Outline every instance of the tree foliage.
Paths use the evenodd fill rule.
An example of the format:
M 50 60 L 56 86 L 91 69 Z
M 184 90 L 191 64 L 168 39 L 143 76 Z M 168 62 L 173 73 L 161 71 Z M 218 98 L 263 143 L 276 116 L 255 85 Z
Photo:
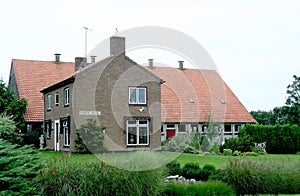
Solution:
M 34 195 L 37 193 L 33 181 L 37 175 L 42 163 L 41 164 L 40 156 L 37 150 L 35 150 L 30 146 L 26 145 L 19 148 L 17 144 L 12 144 L 6 140 L 0 139 L 0 195 Z
M 286 92 L 288 96 L 288 97 L 285 103 L 286 105 L 280 107 L 276 107 L 272 110 L 268 111 L 252 111 L 250 112 L 253 117 L 258 123 L 263 125 L 288 124 L 296 124 L 300 125 L 300 78 L 295 75 L 293 76 L 294 80 L 292 83 L 287 86 L 287 90 Z
M 3 139 L 15 144 L 19 144 L 22 143 L 22 138 L 19 132 L 17 131 L 15 123 L 12 119 L 12 117 L 10 117 L 4 114 L 0 114 L 0 139 Z
M 17 123 L 16 125 L 18 129 L 21 129 L 25 127 L 25 123 L 24 116 L 26 109 L 27 103 L 26 99 L 22 98 L 23 99 L 18 99 L 11 90 L 12 89 L 8 88 L 6 84 L 1 80 L 0 81 L 0 113 L 5 113 L 9 116 L 13 116 L 13 120 Z

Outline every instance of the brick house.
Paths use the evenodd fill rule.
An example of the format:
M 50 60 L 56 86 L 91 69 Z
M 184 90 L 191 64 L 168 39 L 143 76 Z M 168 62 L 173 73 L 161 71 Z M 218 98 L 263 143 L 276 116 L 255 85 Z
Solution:
M 124 151 L 139 148 L 156 149 L 160 149 L 161 143 L 161 135 L 160 131 L 161 125 L 160 91 L 162 80 L 158 77 L 133 61 L 125 55 L 125 38 L 119 37 L 111 37 L 110 42 L 111 55 L 100 61 L 84 67 L 81 62 L 82 59 L 77 58 L 75 65 L 76 72 L 63 80 L 46 88 L 41 91 L 44 95 L 46 144 L 47 148 L 59 151 L 75 151 L 75 145 L 74 140 L 77 136 L 76 129 L 90 118 L 95 119 L 98 123 L 106 127 L 105 134 L 105 144 L 110 151 Z
M 60 54 L 55 54 L 55 60 L 53 61 L 21 60 L 23 59 L 12 59 L 8 86 L 15 94 L 17 98 L 24 98 L 27 100 L 27 104 L 25 116 L 26 130 L 27 132 L 32 131 L 39 132 L 37 133 L 42 134 L 44 115 L 44 106 L 41 90 L 63 79 L 70 74 L 74 73 L 74 63 L 60 61 Z

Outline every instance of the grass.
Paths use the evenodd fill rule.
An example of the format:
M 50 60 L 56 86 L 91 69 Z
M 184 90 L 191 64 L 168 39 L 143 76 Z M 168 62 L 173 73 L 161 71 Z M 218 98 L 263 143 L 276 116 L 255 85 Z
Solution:
M 229 159 L 238 158 L 233 156 L 207 155 L 170 152 L 162 151 L 164 152 L 153 152 L 147 153 L 140 151 L 136 153 L 132 152 L 112 153 L 108 153 L 99 155 L 89 154 L 82 154 L 61 152 L 43 151 L 42 154 L 45 159 L 51 159 L 54 157 L 57 159 L 63 156 L 69 156 L 71 161 L 78 162 L 86 162 L 95 161 L 100 159 L 109 164 L 120 167 L 121 162 L 124 166 L 125 170 L 128 166 L 128 164 L 142 164 L 144 166 L 142 163 L 153 163 L 153 160 L 156 164 L 156 168 L 163 164 L 165 164 L 175 159 L 179 162 L 182 168 L 187 162 L 193 162 L 197 163 L 202 167 L 206 164 L 211 164 L 218 168 L 224 168 Z M 294 158 L 299 158 L 300 163 L 300 155 L 288 155 L 275 154 L 271 155 L 250 156 L 246 158 L 253 159 L 272 159 L 276 160 Z M 140 167 L 139 165 L 135 166 Z M 154 167 L 153 164 L 151 167 Z M 147 168 L 152 169 L 154 168 Z M 144 168 L 142 169 L 148 169 Z

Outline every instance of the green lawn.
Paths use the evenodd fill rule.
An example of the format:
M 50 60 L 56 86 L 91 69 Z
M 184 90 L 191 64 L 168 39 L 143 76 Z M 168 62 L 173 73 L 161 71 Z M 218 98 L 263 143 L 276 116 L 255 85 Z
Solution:
M 63 159 L 63 157 L 69 157 L 71 161 L 78 162 L 85 162 L 101 160 L 109 164 L 114 166 L 119 167 L 126 169 L 130 168 L 134 168 L 137 170 L 152 169 L 163 165 L 171 161 L 176 159 L 182 166 L 189 162 L 194 162 L 199 163 L 202 167 L 206 164 L 211 164 L 218 168 L 224 168 L 229 158 L 244 158 L 242 157 L 224 156 L 216 155 L 209 155 L 193 154 L 170 152 L 145 152 L 141 151 L 135 152 L 109 153 L 99 155 L 70 153 L 47 151 L 42 151 L 42 155 L 45 159 L 49 160 L 54 159 Z M 245 157 L 251 159 L 280 159 L 285 160 L 294 159 L 298 159 L 300 165 L 300 155 L 262 155 L 258 156 L 251 156 Z

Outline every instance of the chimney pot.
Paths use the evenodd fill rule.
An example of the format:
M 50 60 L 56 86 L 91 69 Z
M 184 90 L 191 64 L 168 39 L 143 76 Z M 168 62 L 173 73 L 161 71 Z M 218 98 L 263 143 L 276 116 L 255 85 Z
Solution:
M 60 55 L 62 54 L 57 53 L 53 55 L 55 55 L 55 63 L 59 63 L 60 61 Z
M 179 65 L 179 69 L 181 70 L 185 69 L 183 67 L 183 62 L 185 61 L 178 61 Z
M 93 55 L 89 57 L 91 57 L 91 63 L 95 63 L 96 58 L 97 57 Z
M 121 54 L 125 54 L 125 37 L 121 37 L 113 36 L 111 37 L 110 38 L 110 55 L 112 56 L 116 56 Z
M 149 63 L 149 68 L 154 68 L 154 64 L 153 63 L 154 59 L 148 59 Z

